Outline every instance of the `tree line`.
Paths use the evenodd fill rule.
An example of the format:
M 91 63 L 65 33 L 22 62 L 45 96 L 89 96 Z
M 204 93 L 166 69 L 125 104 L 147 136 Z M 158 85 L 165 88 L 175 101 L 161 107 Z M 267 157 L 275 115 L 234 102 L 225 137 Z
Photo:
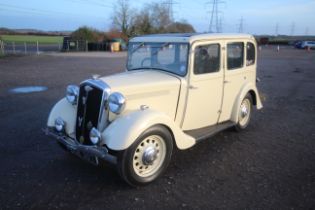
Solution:
M 169 10 L 166 4 L 160 3 L 152 3 L 146 4 L 139 10 L 132 8 L 128 0 L 118 0 L 114 7 L 113 13 L 111 17 L 112 25 L 110 31 L 105 33 L 85 26 L 78 29 L 71 34 L 71 38 L 79 40 L 85 40 L 93 42 L 108 40 L 119 37 L 126 40 L 131 37 L 148 34 L 165 33 L 191 33 L 195 32 L 194 27 L 185 20 L 177 21 L 173 21 L 172 17 L 170 17 Z
M 145 4 L 142 9 L 138 11 L 130 7 L 129 0 L 118 0 L 113 13 L 112 20 L 113 28 L 121 31 L 125 35 L 129 37 L 137 35 L 149 34 L 158 33 L 186 33 L 195 32 L 193 26 L 184 20 L 182 21 L 173 21 L 170 16 L 169 9 L 166 4 L 158 3 L 153 3 Z

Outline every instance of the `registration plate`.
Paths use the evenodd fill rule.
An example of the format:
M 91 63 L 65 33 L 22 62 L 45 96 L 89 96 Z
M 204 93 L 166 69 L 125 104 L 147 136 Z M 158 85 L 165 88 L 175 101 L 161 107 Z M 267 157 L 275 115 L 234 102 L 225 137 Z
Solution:
M 88 154 L 83 152 L 77 151 L 76 151 L 73 153 L 82 159 L 94 165 L 99 165 L 99 161 L 98 157 L 91 155 Z

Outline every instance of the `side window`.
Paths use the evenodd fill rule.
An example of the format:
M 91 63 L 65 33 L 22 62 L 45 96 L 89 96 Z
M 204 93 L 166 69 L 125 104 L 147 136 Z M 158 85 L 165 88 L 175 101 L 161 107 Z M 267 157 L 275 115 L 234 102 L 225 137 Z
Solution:
M 246 55 L 247 53 L 246 60 L 246 66 L 249 66 L 255 64 L 255 47 L 253 43 L 248 42 L 246 48 L 247 52 Z
M 194 63 L 194 73 L 197 74 L 203 74 L 207 73 L 218 72 L 220 69 L 220 45 L 218 44 L 209 44 L 211 45 L 207 45 L 199 46 L 195 48 Z
M 244 43 L 242 42 L 233 42 L 235 43 L 231 43 L 227 44 L 227 66 L 228 70 L 232 70 L 243 67 L 244 55 Z

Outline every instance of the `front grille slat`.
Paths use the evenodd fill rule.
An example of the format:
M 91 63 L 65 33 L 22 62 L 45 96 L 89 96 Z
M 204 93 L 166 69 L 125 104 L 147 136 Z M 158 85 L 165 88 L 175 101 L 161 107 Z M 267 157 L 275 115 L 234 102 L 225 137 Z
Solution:
M 78 101 L 77 113 L 76 130 L 76 138 L 78 142 L 88 145 L 92 145 L 92 144 L 89 138 L 89 132 L 93 127 L 98 128 L 98 124 L 101 110 L 101 106 L 103 98 L 103 90 L 98 87 L 92 85 L 88 83 L 83 83 L 80 87 L 80 91 Z

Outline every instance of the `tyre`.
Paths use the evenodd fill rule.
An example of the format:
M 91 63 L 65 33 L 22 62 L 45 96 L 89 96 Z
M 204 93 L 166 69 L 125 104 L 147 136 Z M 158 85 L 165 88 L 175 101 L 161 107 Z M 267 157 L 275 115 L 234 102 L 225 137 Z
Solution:
M 152 127 L 148 129 L 138 137 L 136 141 L 127 149 L 121 152 L 118 156 L 118 161 L 117 165 L 119 174 L 129 185 L 134 186 L 140 186 L 145 185 L 157 179 L 165 170 L 170 162 L 173 148 L 173 138 L 171 134 L 165 127 L 157 125 Z
M 250 121 L 252 113 L 252 98 L 250 94 L 248 93 L 244 98 L 241 103 L 239 110 L 238 117 L 238 121 L 236 125 L 235 126 L 236 131 L 240 131 L 245 129 L 248 125 Z

